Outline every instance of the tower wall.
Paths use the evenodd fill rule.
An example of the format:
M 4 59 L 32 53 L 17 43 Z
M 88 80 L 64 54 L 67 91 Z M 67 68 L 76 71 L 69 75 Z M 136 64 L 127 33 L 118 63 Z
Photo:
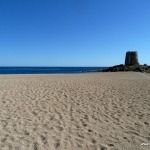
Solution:
M 137 51 L 134 51 L 130 52 L 130 51 L 126 53 L 125 64 L 125 65 L 130 66 L 135 65 L 139 65 L 138 59 L 138 55 Z

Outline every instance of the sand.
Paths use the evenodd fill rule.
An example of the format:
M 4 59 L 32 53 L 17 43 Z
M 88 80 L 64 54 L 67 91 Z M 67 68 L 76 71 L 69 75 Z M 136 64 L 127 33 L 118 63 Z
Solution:
M 0 75 L 0 150 L 149 150 L 150 146 L 142 146 L 141 143 L 150 144 L 150 74 L 135 73 L 129 72 L 131 73 L 95 73 L 67 75 Z

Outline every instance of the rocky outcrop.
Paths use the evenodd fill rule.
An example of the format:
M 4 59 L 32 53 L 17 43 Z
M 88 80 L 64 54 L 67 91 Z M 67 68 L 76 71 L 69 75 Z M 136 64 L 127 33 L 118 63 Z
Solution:
M 124 72 L 128 71 L 141 72 L 143 72 L 150 73 L 150 66 L 146 65 L 136 65 L 132 66 L 134 65 L 130 66 L 126 66 L 122 64 L 121 65 L 117 65 L 112 67 L 110 67 L 106 69 L 99 71 L 97 72 L 115 72 L 126 71 Z

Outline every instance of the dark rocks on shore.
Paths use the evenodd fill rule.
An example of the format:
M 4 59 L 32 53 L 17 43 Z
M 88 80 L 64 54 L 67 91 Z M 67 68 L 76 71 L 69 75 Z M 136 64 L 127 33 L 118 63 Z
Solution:
M 147 64 L 142 65 L 138 65 L 128 66 L 121 64 L 122 65 L 118 65 L 114 66 L 101 70 L 87 71 L 90 72 L 123 72 L 124 71 L 125 72 L 130 71 L 139 72 L 143 72 L 150 73 L 150 66 L 146 65 Z

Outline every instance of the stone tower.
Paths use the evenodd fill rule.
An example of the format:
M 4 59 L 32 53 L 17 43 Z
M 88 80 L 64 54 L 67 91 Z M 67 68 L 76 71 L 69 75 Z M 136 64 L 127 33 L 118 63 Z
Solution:
M 126 66 L 139 65 L 138 59 L 138 55 L 137 51 L 130 51 L 132 52 L 128 51 L 126 54 L 125 63 Z

